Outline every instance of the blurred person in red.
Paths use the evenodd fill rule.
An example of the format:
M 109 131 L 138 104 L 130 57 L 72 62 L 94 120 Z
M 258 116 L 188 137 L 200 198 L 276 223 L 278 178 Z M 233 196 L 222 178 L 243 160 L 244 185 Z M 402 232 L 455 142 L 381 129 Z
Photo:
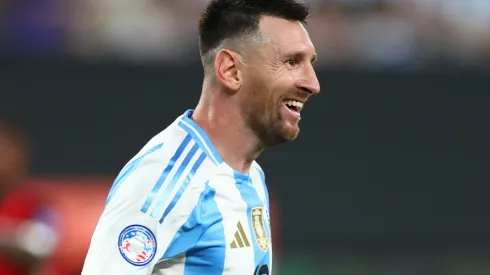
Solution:
M 23 184 L 27 180 L 29 159 L 29 151 L 26 137 L 20 130 L 11 123 L 0 118 L 0 275 L 25 275 L 40 274 L 44 262 L 53 251 L 56 237 L 53 212 L 44 206 L 40 193 L 28 186 Z

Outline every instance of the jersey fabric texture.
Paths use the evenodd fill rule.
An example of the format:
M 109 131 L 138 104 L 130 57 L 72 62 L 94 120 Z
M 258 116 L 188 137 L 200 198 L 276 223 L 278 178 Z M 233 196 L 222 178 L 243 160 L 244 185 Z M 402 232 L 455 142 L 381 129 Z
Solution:
M 272 271 L 272 249 L 269 210 L 269 197 L 262 168 L 254 161 L 248 175 L 239 173 L 224 163 L 205 133 L 191 118 L 193 110 L 188 110 L 168 127 L 149 141 L 124 167 L 115 180 L 107 198 L 106 205 L 94 232 L 81 275 L 193 275 L 197 274 L 218 275 L 269 275 Z

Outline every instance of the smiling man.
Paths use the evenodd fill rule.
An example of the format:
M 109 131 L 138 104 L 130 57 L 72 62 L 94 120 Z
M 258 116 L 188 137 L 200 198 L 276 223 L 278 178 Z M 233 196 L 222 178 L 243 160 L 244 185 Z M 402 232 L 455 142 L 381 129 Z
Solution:
M 263 171 L 255 160 L 266 147 L 293 140 L 298 136 L 302 108 L 310 96 L 320 93 L 319 83 L 312 65 L 316 58 L 315 49 L 304 26 L 309 13 L 307 6 L 292 0 L 214 0 L 209 3 L 199 23 L 200 51 L 205 74 L 201 98 L 195 110 L 188 110 L 163 131 L 150 140 L 133 159 L 126 164 L 111 188 L 104 211 L 95 230 L 82 275 L 146 274 L 271 275 L 272 250 L 268 192 Z

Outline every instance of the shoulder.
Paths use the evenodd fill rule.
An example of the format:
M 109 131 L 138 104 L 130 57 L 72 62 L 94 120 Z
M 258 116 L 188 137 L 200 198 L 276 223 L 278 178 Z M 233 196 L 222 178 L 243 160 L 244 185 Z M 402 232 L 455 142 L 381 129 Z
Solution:
M 129 170 L 133 170 L 135 172 L 141 172 L 144 174 L 148 174 L 161 173 L 163 168 L 169 165 L 174 165 L 176 161 L 188 152 L 191 141 L 186 133 L 174 122 L 165 129 L 150 139 L 125 165 L 118 176 L 128 176 L 126 172 Z
M 145 212 L 156 206 L 166 205 L 173 200 L 178 200 L 191 189 L 195 192 L 196 190 L 203 189 L 202 184 L 213 175 L 215 164 L 208 159 L 206 154 L 192 138 L 178 126 L 172 125 L 151 139 L 121 170 L 115 180 L 107 198 L 107 205 L 111 201 L 112 207 L 131 204 L 138 205 Z
M 143 157 L 145 157 L 151 153 L 158 150 L 164 153 L 171 153 L 172 149 L 178 147 L 184 140 L 187 134 L 177 126 L 177 122 L 174 122 L 166 128 L 157 134 L 147 141 L 145 145 L 130 159 L 129 164 L 136 159 Z

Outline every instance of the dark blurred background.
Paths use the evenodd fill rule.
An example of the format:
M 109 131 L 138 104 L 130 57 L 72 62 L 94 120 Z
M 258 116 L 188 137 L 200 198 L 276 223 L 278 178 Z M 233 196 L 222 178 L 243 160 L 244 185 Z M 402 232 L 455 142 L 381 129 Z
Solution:
M 317 70 L 323 92 L 305 107 L 301 135 L 297 141 L 269 149 L 258 160 L 265 170 L 274 208 L 272 216 L 275 233 L 275 274 L 376 275 L 490 275 L 490 168 L 490 0 L 310 0 L 314 13 L 307 26 L 319 56 Z M 197 19 L 207 0 L 0 0 L 0 113 L 4 120 L 22 130 L 30 162 L 18 181 L 36 192 L 56 215 L 56 222 L 51 222 L 57 237 L 54 247 L 44 258 L 47 266 L 41 274 L 79 274 L 92 232 L 112 181 L 122 167 L 147 141 L 185 111 L 197 104 L 203 76 L 197 46 Z M 11 146 L 0 147 L 0 159 L 12 155 Z M 0 179 L 8 183 L 12 176 Z

